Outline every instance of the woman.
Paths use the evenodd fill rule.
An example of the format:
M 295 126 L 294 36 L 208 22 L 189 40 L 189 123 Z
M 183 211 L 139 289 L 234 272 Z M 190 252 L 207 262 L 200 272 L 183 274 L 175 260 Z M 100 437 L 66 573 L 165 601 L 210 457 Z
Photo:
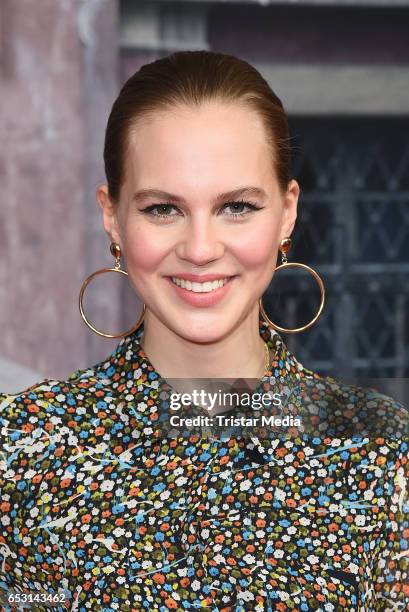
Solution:
M 98 188 L 97 197 L 118 271 L 122 253 L 130 281 L 144 303 L 144 314 L 107 359 L 88 369 L 75 371 L 66 381 L 45 380 L 17 395 L 0 395 L 3 457 L 1 555 L 3 600 L 15 605 L 25 598 L 33 609 L 110 610 L 355 610 L 409 610 L 409 541 L 407 410 L 392 398 L 310 372 L 291 354 L 262 307 L 261 299 L 274 273 L 278 248 L 285 263 L 297 214 L 299 186 L 289 175 L 290 151 L 287 121 L 282 104 L 259 73 L 246 62 L 228 55 L 199 51 L 177 53 L 142 67 L 122 88 L 108 119 L 104 154 L 107 183 Z M 291 407 L 311 418 L 308 432 L 292 427 L 286 432 L 263 428 L 228 436 L 176 424 L 171 431 L 169 392 L 193 387 L 192 380 L 203 379 L 205 387 L 219 378 L 255 380 L 259 390 L 285 397 L 280 409 Z M 174 411 L 181 417 L 207 411 L 193 402 Z

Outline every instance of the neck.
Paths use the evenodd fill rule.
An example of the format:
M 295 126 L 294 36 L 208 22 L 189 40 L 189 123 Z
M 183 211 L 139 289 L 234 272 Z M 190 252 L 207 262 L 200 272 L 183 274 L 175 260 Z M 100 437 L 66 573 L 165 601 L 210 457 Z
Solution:
M 256 310 L 239 325 L 226 336 L 213 342 L 203 344 L 191 341 L 179 335 L 161 323 L 151 312 L 147 310 L 144 319 L 144 331 L 140 343 L 149 360 L 162 378 L 210 378 L 253 378 L 258 379 L 264 376 L 266 355 L 264 342 L 260 336 L 258 310 Z

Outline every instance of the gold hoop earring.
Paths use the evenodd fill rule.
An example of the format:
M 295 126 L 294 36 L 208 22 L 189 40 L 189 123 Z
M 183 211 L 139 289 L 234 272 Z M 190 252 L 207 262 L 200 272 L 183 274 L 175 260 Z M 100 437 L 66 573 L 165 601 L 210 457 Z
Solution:
M 274 324 L 267 315 L 262 304 L 262 297 L 259 301 L 259 306 L 261 314 L 264 320 L 275 329 L 278 331 L 286 333 L 297 333 L 306 330 L 314 324 L 321 314 L 325 301 L 325 290 L 323 281 L 315 270 L 305 264 L 299 263 L 288 263 L 286 254 L 291 247 L 292 241 L 290 238 L 284 238 L 281 242 L 279 249 L 280 249 L 282 256 L 282 263 L 274 269 L 276 271 L 284 268 L 295 267 L 300 267 L 310 272 L 316 280 L 320 288 L 321 296 L 321 302 L 317 313 L 313 319 L 307 324 L 297 328 L 287 329 Z
M 96 329 L 88 320 L 84 312 L 82 303 L 84 291 L 91 281 L 95 277 L 106 272 L 118 272 L 128 277 L 128 273 L 120 268 L 121 264 L 120 265 L 121 250 L 119 244 L 115 243 L 111 243 L 110 248 L 111 253 L 115 259 L 115 264 L 114 268 L 105 268 L 98 270 L 87 277 L 82 284 L 79 296 L 79 308 L 82 317 L 87 326 L 94 332 L 99 335 L 108 338 L 117 338 L 126 336 L 132 334 L 141 324 L 144 318 L 146 308 L 144 303 L 143 306 L 142 312 L 136 324 L 129 330 L 122 334 L 107 334 Z

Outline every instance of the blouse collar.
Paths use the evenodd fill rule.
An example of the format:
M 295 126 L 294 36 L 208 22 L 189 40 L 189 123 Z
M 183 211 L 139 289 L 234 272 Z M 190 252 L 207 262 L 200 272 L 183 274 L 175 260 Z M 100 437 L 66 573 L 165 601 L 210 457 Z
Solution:
M 85 378 L 90 377 L 90 383 L 97 380 L 99 384 L 110 387 L 110 391 L 117 399 L 116 410 L 122 419 L 131 418 L 136 438 L 142 429 L 150 440 L 155 429 L 155 436 L 169 436 L 171 422 L 169 398 L 173 391 L 172 384 L 161 377 L 150 361 L 140 343 L 143 330 L 142 325 L 137 331 L 123 338 L 108 359 L 82 374 Z M 253 385 L 251 394 L 258 394 L 259 399 L 264 393 L 271 397 L 276 393 L 281 399 L 281 414 L 300 414 L 305 397 L 306 386 L 312 386 L 314 390 L 319 375 L 304 368 L 289 350 L 279 334 L 265 322 L 260 319 L 259 326 L 260 337 L 267 343 L 271 353 L 270 371 Z M 207 412 L 204 408 L 194 404 L 182 407 L 178 414 L 190 417 Z M 269 437 L 263 442 L 256 442 L 258 450 L 262 453 L 265 443 L 269 448 L 273 443 Z M 246 436 L 258 441 L 258 433 L 251 426 L 246 432 Z M 242 381 L 232 381 L 232 388 L 243 388 Z M 299 427 L 293 430 L 290 426 L 287 432 L 293 435 L 300 435 Z M 271 429 L 276 438 L 274 445 L 279 444 L 281 438 L 275 434 L 276 429 Z M 269 415 L 272 408 L 266 408 L 264 413 Z
M 137 378 L 139 390 L 143 387 L 157 388 L 166 382 L 155 369 L 145 352 L 140 343 L 143 332 L 143 323 L 135 332 L 123 338 L 111 354 L 108 360 L 101 363 L 102 369 L 96 375 L 105 378 L 122 378 L 124 374 L 128 380 L 132 378 L 134 383 Z M 269 371 L 260 380 L 258 385 L 264 388 L 274 387 L 279 383 L 286 383 L 304 378 L 306 372 L 303 366 L 289 350 L 278 332 L 264 321 L 259 320 L 259 332 L 261 337 L 267 344 L 270 350 L 271 359 Z M 307 371 L 310 375 L 314 373 Z

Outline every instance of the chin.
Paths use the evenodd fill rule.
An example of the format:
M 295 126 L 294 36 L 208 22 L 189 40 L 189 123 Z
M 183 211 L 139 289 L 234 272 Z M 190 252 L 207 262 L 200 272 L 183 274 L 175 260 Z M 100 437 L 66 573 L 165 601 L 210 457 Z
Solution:
M 224 338 L 232 331 L 235 326 L 236 322 L 219 315 L 209 317 L 202 315 L 196 316 L 178 316 L 177 323 L 168 325 L 175 333 L 189 341 L 203 344 L 208 343 L 216 342 Z

